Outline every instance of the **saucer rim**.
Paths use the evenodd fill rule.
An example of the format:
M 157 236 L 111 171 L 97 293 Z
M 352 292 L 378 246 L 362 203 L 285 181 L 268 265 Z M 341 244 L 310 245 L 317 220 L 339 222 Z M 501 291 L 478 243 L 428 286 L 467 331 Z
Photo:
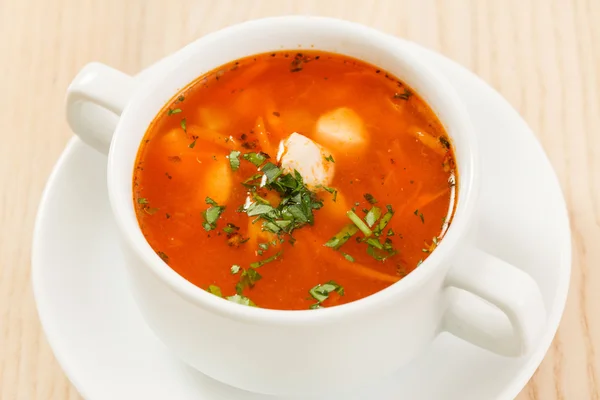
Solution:
M 560 229 L 562 240 L 561 258 L 558 262 L 559 277 L 553 298 L 554 302 L 551 313 L 547 317 L 546 327 L 537 347 L 528 357 L 527 361 L 520 368 L 516 368 L 515 376 L 511 381 L 498 395 L 497 399 L 512 399 L 517 396 L 531 378 L 542 361 L 551 345 L 564 313 L 570 283 L 572 266 L 572 253 L 571 234 L 568 211 L 558 178 L 546 153 L 532 130 L 514 108 L 496 90 L 474 73 L 448 57 L 404 39 L 395 37 L 395 39 L 409 45 L 419 52 L 431 56 L 444 58 L 452 67 L 464 69 L 483 86 L 487 87 L 490 96 L 496 96 L 495 100 L 505 104 L 507 112 L 513 113 L 513 117 L 521 120 L 543 159 L 552 174 L 552 182 L 558 189 L 561 195 L 562 205 L 561 216 L 556 215 L 557 225 L 563 225 Z M 55 357 L 68 379 L 82 397 L 87 399 L 91 398 L 84 388 L 83 384 L 76 379 L 76 375 L 66 359 L 67 352 L 59 351 L 58 329 L 52 328 L 53 324 L 49 311 L 44 312 L 44 285 L 41 278 L 44 263 L 39 244 L 43 240 L 41 227 L 47 213 L 49 198 L 53 195 L 58 177 L 65 165 L 77 149 L 77 145 L 80 140 L 75 136 L 70 139 L 53 168 L 45 186 L 37 211 L 34 226 L 31 254 L 31 278 L 35 304 L 42 328 Z M 172 56 L 168 56 L 141 71 L 137 76 L 143 75 L 160 64 L 169 60 Z M 536 161 L 542 163 L 542 158 Z

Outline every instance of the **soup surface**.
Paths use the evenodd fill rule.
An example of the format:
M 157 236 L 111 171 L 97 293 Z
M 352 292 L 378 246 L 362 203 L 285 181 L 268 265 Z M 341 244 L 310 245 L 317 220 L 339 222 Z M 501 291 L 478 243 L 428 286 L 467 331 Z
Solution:
M 267 308 L 295 310 L 333 306 L 366 297 L 400 280 L 426 259 L 442 239 L 454 213 L 456 178 L 453 150 L 440 122 L 421 98 L 393 76 L 367 63 L 341 55 L 312 51 L 297 53 L 287 51 L 254 56 L 227 64 L 201 77 L 175 96 L 152 122 L 139 149 L 133 183 L 134 202 L 140 227 L 151 247 L 173 269 L 196 286 L 235 302 Z

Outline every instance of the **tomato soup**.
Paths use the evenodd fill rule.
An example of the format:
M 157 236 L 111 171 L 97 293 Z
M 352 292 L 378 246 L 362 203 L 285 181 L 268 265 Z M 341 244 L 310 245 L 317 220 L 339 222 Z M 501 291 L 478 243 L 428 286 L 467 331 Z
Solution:
M 389 73 L 367 63 L 345 56 L 317 51 L 281 52 L 257 55 L 232 62 L 202 76 L 178 93 L 151 123 L 139 150 L 133 181 L 134 202 L 139 224 L 150 246 L 175 271 L 195 285 L 225 299 L 245 305 L 284 310 L 318 309 L 355 301 L 388 287 L 419 266 L 440 243 L 452 219 L 457 192 L 454 152 L 441 123 L 417 93 Z

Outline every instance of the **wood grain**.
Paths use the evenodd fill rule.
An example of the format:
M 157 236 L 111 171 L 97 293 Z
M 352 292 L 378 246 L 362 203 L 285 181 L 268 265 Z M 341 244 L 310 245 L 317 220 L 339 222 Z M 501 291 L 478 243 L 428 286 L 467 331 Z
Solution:
M 294 13 L 326 15 L 360 22 L 411 40 L 442 53 L 469 68 L 502 93 L 524 117 L 536 133 L 557 172 L 568 203 L 573 231 L 574 261 L 571 291 L 561 327 L 544 361 L 518 400 L 600 400 L 600 177 L 600 0 L 472 0 L 315 1 L 311 0 L 200 1 L 88 0 L 0 0 L 0 157 L 0 399 L 80 399 L 58 366 L 40 329 L 30 286 L 30 247 L 34 218 L 44 183 L 71 134 L 64 119 L 64 92 L 70 80 L 84 64 L 95 59 L 132 74 L 202 35 L 228 25 L 253 18 Z

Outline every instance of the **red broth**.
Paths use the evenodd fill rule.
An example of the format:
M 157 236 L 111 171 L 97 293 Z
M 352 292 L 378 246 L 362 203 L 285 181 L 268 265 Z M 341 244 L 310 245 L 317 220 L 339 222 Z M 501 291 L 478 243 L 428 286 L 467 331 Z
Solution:
M 296 310 L 334 306 L 364 298 L 400 280 L 427 258 L 443 237 L 454 212 L 456 182 L 454 152 L 442 125 L 424 101 L 401 81 L 377 67 L 346 56 L 314 51 L 295 53 L 287 51 L 253 56 L 227 64 L 201 77 L 177 94 L 152 121 L 139 150 L 133 181 L 134 202 L 139 224 L 149 244 L 170 267 L 195 285 L 237 303 L 273 309 Z M 282 142 L 283 157 L 277 157 Z

